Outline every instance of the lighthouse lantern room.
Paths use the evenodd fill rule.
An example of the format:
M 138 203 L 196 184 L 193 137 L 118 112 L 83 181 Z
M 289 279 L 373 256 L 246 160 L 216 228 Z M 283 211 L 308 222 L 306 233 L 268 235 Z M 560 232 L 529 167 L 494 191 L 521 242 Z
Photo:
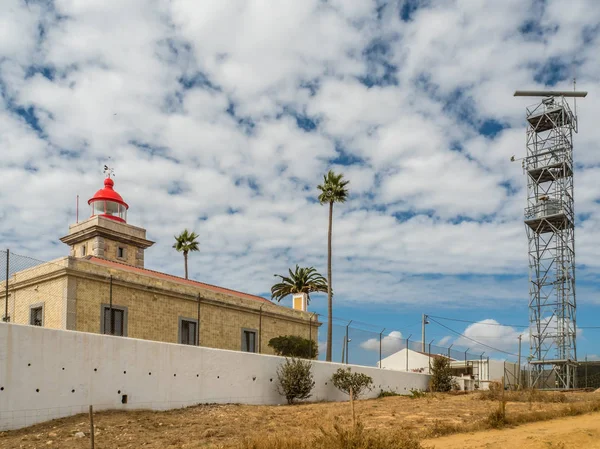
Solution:
M 93 197 L 87 202 L 91 207 L 91 217 L 96 216 L 102 216 L 120 222 L 126 223 L 127 219 L 127 211 L 129 207 L 124 201 L 122 197 L 114 190 L 114 182 L 109 176 L 104 181 L 104 188 L 97 191 Z

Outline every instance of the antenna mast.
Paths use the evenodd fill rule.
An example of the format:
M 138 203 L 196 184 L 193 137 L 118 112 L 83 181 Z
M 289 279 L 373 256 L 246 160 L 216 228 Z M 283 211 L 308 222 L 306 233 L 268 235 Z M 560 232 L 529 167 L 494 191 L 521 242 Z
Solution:
M 529 270 L 529 295 L 530 355 L 532 387 L 570 389 L 576 387 L 577 354 L 576 349 L 575 241 L 575 224 L 573 170 L 573 134 L 577 132 L 577 120 L 566 99 L 586 96 L 588 92 L 566 91 L 517 91 L 514 96 L 528 96 L 543 97 L 542 101 L 527 108 L 526 155 L 522 165 L 527 178 L 527 206 L 524 219 L 528 240 Z

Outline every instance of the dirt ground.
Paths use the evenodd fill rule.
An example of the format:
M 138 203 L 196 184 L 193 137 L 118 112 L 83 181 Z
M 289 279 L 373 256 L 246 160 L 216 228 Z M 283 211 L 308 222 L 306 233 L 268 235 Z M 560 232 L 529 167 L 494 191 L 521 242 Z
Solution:
M 579 448 L 600 449 L 600 413 L 594 413 L 581 416 L 556 419 L 549 421 L 526 424 L 510 429 L 484 431 L 466 434 L 459 434 L 422 441 L 423 446 L 427 448 L 462 449 L 484 448 L 489 449 L 497 449 L 509 447 L 523 449 L 562 449 Z
M 351 421 L 350 403 L 318 403 L 289 406 L 205 405 L 163 412 L 142 411 L 118 412 L 100 412 L 95 414 L 96 436 L 96 448 L 108 449 L 119 448 L 234 448 L 242 439 L 262 435 L 315 435 L 321 427 L 329 430 L 336 421 L 343 425 L 349 425 Z M 497 403 L 479 399 L 474 395 L 429 395 L 423 398 L 393 397 L 356 402 L 356 413 L 367 429 L 403 428 L 424 437 L 433 428 L 447 424 L 468 427 L 487 417 Z M 16 431 L 0 432 L 0 448 L 49 448 L 80 449 L 89 448 L 89 424 L 87 414 L 52 421 Z M 526 402 L 508 402 L 507 414 L 531 413 L 536 411 L 560 410 L 570 406 L 574 402 L 585 402 L 598 399 L 598 395 L 591 393 L 569 393 L 568 403 Z M 462 434 L 448 437 L 448 446 L 441 439 L 433 440 L 436 447 L 477 447 L 477 434 Z M 598 414 L 573 418 L 573 423 L 584 422 L 582 430 L 592 426 L 592 415 L 599 423 L 588 430 L 597 438 L 600 428 Z M 540 435 L 545 438 L 541 429 L 555 430 L 555 426 L 547 422 L 539 424 Z M 475 438 L 472 446 L 462 446 L 460 438 Z M 75 438 L 76 432 L 85 432 L 85 438 Z M 521 446 L 523 447 L 554 447 L 556 446 Z M 502 430 L 498 435 L 514 431 Z

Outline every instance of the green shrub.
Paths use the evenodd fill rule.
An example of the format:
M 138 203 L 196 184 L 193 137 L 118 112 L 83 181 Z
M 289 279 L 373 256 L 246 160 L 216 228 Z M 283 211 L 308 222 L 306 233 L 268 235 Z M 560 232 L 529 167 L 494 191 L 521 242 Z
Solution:
M 367 390 L 371 390 L 373 385 L 373 381 L 371 377 L 362 373 L 352 373 L 350 368 L 339 368 L 333 375 L 331 380 L 335 387 L 341 391 L 349 395 L 352 389 L 353 398 L 356 399 Z
M 411 389 L 410 392 L 410 398 L 412 399 L 416 399 L 426 397 L 426 392 L 416 389 Z
M 308 359 L 315 359 L 318 354 L 318 345 L 313 341 L 299 336 L 289 335 L 272 338 L 267 345 L 274 349 L 275 354 L 280 356 L 301 358 Z
M 437 356 L 433 358 L 431 372 L 430 387 L 431 391 L 440 392 L 448 392 L 452 390 L 453 380 L 449 359 L 441 356 Z
M 312 373 L 312 362 L 292 358 L 292 359 L 286 358 L 285 362 L 277 368 L 277 377 L 278 381 L 277 388 L 278 393 L 284 396 L 289 404 L 293 404 L 297 400 L 307 399 L 311 396 L 311 392 L 315 384 Z
M 389 390 L 385 390 L 381 389 L 379 394 L 378 397 L 379 398 L 390 397 L 401 396 L 400 394 L 395 391 Z

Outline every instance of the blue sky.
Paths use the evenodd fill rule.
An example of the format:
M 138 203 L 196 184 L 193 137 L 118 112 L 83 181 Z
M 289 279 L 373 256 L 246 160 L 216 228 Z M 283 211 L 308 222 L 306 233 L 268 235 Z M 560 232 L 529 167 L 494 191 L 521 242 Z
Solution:
M 102 185 L 102 166 L 108 162 L 116 169 L 116 188 L 130 205 L 129 223 L 145 227 L 156 245 L 146 252 L 147 267 L 182 275 L 182 258 L 171 249 L 172 236 L 186 227 L 200 234 L 201 252 L 191 257 L 191 274 L 195 279 L 267 296 L 275 274 L 297 264 L 314 266 L 325 274 L 327 210 L 316 202 L 316 186 L 329 168 L 343 172 L 350 181 L 351 200 L 335 209 L 334 236 L 335 317 L 371 323 L 370 331 L 385 327 L 392 337 L 419 335 L 421 313 L 457 319 L 527 325 L 527 243 L 522 217 L 525 200 L 525 179 L 519 166 L 508 159 L 525 154 L 525 108 L 531 101 L 511 97 L 515 89 L 569 88 L 576 73 L 578 86 L 591 94 L 578 103 L 581 133 L 575 139 L 579 324 L 594 327 L 600 317 L 599 280 L 600 166 L 597 89 L 600 84 L 600 7 L 595 0 L 539 1 L 474 2 L 462 0 L 355 1 L 351 0 L 261 1 L 57 0 L 53 2 L 10 0 L 0 4 L 0 244 L 20 254 L 48 259 L 68 254 L 59 240 L 75 217 L 75 198 L 79 193 L 83 202 Z M 439 320 L 453 330 L 514 354 L 519 329 Z M 438 342 L 467 346 L 469 342 L 432 321 L 426 332 Z M 579 354 L 599 355 L 598 330 L 584 329 L 579 336 Z M 368 333 L 355 331 L 353 355 L 372 362 Z M 311 308 L 325 315 L 324 298 L 315 295 Z

